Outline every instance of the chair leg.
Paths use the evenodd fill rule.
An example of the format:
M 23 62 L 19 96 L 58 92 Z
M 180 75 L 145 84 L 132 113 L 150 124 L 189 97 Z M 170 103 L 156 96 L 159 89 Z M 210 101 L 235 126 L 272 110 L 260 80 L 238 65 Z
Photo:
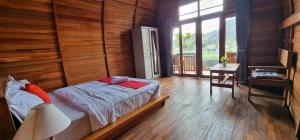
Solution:
M 289 89 L 288 88 L 284 88 L 283 99 L 284 97 L 283 105 L 284 107 L 288 107 L 287 102 L 287 98 L 289 93 Z

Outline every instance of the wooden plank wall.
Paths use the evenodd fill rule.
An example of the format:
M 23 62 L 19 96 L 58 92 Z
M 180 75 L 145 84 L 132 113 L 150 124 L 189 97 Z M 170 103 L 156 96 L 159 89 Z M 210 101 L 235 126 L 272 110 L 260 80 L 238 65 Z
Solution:
M 283 18 L 282 16 L 281 1 L 279 0 L 252 0 L 251 9 L 251 20 L 249 38 L 249 61 L 250 65 L 270 65 L 277 64 L 278 60 L 277 58 L 278 52 L 278 48 L 282 47 L 282 37 L 280 31 L 278 27 L 281 22 Z
M 126 1 L 122 0 L 110 0 L 105 2 L 104 7 L 104 31 L 105 41 L 107 52 L 108 64 L 108 68 L 111 75 L 126 75 L 133 76 L 135 75 L 134 66 L 133 51 L 132 46 L 131 29 L 135 26 L 143 25 L 150 26 L 156 26 L 155 20 L 156 8 L 155 0 L 130 0 Z
M 157 0 L 77 0 L 32 0 L 20 1 L 2 0 L 0 6 L 0 76 L 5 76 L 10 73 L 18 79 L 27 79 L 45 89 L 50 90 L 65 86 L 97 79 L 100 76 L 109 75 L 126 75 L 135 76 L 132 47 L 131 29 L 135 26 L 145 25 L 152 26 L 156 26 L 156 14 Z
M 295 57 L 294 64 L 295 64 L 291 71 L 291 76 L 290 78 L 293 82 L 293 88 L 290 94 L 289 101 L 288 99 L 289 107 L 290 111 L 293 116 L 295 125 L 296 127 L 296 132 L 295 132 L 298 137 L 300 137 L 300 108 L 300 86 L 299 88 L 300 82 L 300 56 L 299 58 L 300 50 L 300 25 L 297 24 L 284 30 L 285 34 L 285 35 L 283 39 L 286 43 L 285 48 L 293 50 L 299 56 Z M 284 17 L 287 18 L 297 12 L 300 11 L 300 0 L 282 0 L 283 10 Z
M 50 0 L 38 1 L 40 0 L 24 1 L 1 0 L 0 5 L 0 76 L 11 74 L 19 79 L 25 78 L 41 86 L 42 88 L 49 89 L 65 86 L 64 77 L 57 40 L 54 17 L 53 10 L 53 2 Z
M 102 34 L 102 2 L 95 0 L 86 1 L 62 0 L 55 0 L 55 5 L 54 3 L 57 30 L 58 34 L 60 50 L 61 51 L 65 74 L 68 85 L 89 81 L 94 80 L 102 76 L 106 76 L 107 74 L 105 63 L 105 57 Z

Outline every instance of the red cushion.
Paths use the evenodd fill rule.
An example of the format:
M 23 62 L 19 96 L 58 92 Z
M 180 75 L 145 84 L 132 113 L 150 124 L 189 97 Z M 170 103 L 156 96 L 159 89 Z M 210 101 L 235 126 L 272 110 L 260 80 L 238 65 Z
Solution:
M 112 84 L 112 78 L 110 77 L 103 77 L 105 78 L 100 78 L 99 81 L 102 82 L 109 84 Z
M 42 89 L 38 86 L 34 84 L 26 84 L 25 87 L 25 91 L 26 91 L 35 95 L 42 99 L 45 103 L 52 103 L 51 99 L 47 93 Z
M 123 82 L 118 84 L 120 86 L 126 87 L 129 88 L 138 89 L 145 86 L 149 84 L 150 83 L 145 82 L 135 81 L 132 80 L 132 81 Z

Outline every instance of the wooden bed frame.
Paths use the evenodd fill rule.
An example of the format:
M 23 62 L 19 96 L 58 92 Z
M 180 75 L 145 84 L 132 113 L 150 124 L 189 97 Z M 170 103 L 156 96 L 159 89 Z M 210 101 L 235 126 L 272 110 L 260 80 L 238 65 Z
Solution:
M 134 111 L 124 116 L 107 126 L 95 132 L 90 134 L 84 138 L 82 139 L 87 140 L 103 140 L 112 139 L 128 129 L 132 126 L 139 122 L 143 117 L 153 110 L 162 106 L 164 106 L 165 102 L 169 97 L 169 95 L 161 94 L 162 95 L 158 98 L 146 104 Z M 8 108 L 8 106 L 5 97 L 7 81 L 7 77 L 0 77 L 0 138 L 4 140 L 11 140 L 16 132 L 16 127 L 14 122 L 13 117 Z

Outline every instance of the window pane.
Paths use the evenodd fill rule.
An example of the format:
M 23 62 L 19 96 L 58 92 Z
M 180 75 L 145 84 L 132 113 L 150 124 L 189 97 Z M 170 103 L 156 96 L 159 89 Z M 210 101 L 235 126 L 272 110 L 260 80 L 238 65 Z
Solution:
M 202 74 L 204 75 L 208 75 L 209 73 L 209 67 L 211 67 L 219 63 L 219 40 L 220 30 L 219 32 L 220 24 L 220 19 L 218 18 L 213 18 L 215 19 L 211 19 L 202 21 Z
M 179 35 L 179 28 L 174 28 L 173 31 L 172 45 L 172 49 L 173 65 L 173 70 L 174 74 L 180 74 L 180 66 L 181 68 L 180 61 L 180 49 L 179 38 L 180 40 Z
M 188 19 L 194 18 L 198 16 L 198 13 L 196 12 L 192 13 L 191 13 L 184 15 L 183 15 L 179 17 L 180 21 Z
M 194 23 L 188 23 L 190 24 L 185 24 L 181 26 L 182 28 L 182 47 L 183 51 L 182 55 L 183 63 L 183 73 L 186 74 L 191 74 L 195 75 L 196 73 L 196 24 Z
M 200 16 L 209 14 L 221 11 L 223 10 L 223 0 L 200 0 Z
M 179 19 L 182 20 L 193 18 L 198 16 L 198 7 L 197 3 L 199 2 L 192 2 L 194 3 L 187 4 L 179 7 Z
M 236 33 L 236 18 L 234 17 L 230 17 L 232 18 L 226 18 L 226 31 L 225 38 L 226 36 L 225 45 L 225 54 L 228 59 L 228 62 L 231 63 L 235 63 L 237 59 L 237 50 Z

